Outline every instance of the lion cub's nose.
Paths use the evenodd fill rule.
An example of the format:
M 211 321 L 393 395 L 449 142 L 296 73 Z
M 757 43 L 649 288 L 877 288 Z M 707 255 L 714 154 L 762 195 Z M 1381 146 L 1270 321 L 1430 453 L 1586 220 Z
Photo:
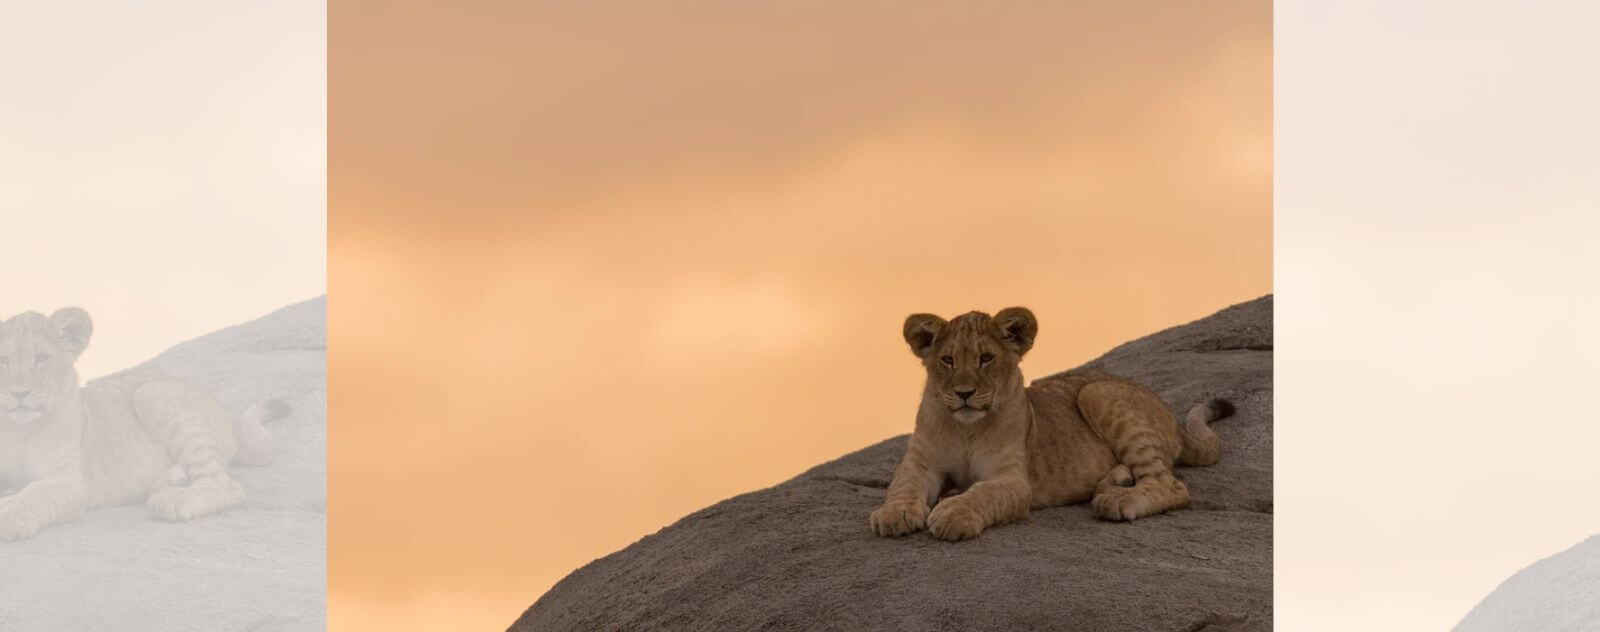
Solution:
M 965 400 L 974 394 L 976 390 L 956 390 L 955 393 L 957 396 L 963 400 Z
M 30 395 L 32 391 L 32 387 L 12 387 L 9 389 L 12 396 L 17 399 L 23 399 Z

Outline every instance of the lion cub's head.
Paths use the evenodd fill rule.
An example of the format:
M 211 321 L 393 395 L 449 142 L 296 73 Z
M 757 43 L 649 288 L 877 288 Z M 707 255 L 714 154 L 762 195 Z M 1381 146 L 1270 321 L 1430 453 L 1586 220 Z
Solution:
M 1037 332 L 1037 322 L 1031 311 L 1022 307 L 1009 307 L 992 316 L 975 310 L 949 321 L 932 314 L 912 314 L 904 323 L 903 336 L 915 355 L 922 360 L 928 375 L 928 388 L 960 423 L 973 424 L 986 416 L 998 397 L 1004 398 L 1020 392 L 1021 378 L 1018 363 L 1032 345 Z
M 69 396 L 79 385 L 74 363 L 87 346 L 92 330 L 92 323 L 87 313 L 79 308 L 64 308 L 47 317 L 33 311 L 17 315 L 0 323 L 0 411 L 10 422 L 26 427 L 46 414 L 52 404 Z

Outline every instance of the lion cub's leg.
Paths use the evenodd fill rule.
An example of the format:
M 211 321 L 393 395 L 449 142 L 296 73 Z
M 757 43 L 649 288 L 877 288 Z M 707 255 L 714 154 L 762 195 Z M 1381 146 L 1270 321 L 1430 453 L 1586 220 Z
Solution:
M 1031 490 L 1025 469 L 1018 463 L 998 470 L 993 477 L 977 481 L 964 492 L 939 501 L 928 517 L 927 523 L 930 533 L 941 540 L 958 541 L 977 537 L 984 529 L 1026 518 L 1030 511 Z
M 226 413 L 214 399 L 192 387 L 176 382 L 161 381 L 143 385 L 134 391 L 133 402 L 136 413 L 152 435 L 165 446 L 174 464 L 153 485 L 147 504 L 155 518 L 171 521 L 184 521 L 216 512 L 241 504 L 244 497 L 242 487 L 229 474 L 226 467 L 238 447 Z
M 1170 468 L 1180 446 L 1174 419 L 1160 400 L 1137 386 L 1115 381 L 1089 383 L 1079 392 L 1078 405 L 1086 420 L 1111 448 L 1119 463 L 1100 484 L 1090 504 L 1096 515 L 1107 520 L 1132 520 L 1187 505 L 1189 499 L 1187 487 L 1174 477 Z M 1119 470 L 1123 468 L 1132 478 L 1134 486 L 1124 488 Z
M 73 519 L 80 515 L 84 508 L 84 486 L 81 476 L 77 470 L 77 458 L 74 454 L 68 463 L 69 467 L 28 484 L 11 495 L 0 496 L 0 542 L 21 540 L 32 536 L 43 527 Z
M 869 520 L 871 528 L 876 535 L 884 537 L 894 537 L 916 532 L 926 527 L 930 507 L 937 501 L 945 483 L 944 474 L 931 467 L 931 448 L 920 435 L 914 434 L 910 440 L 907 452 L 896 469 L 892 481 L 887 490 L 884 503 L 870 514 Z
M 1112 489 L 1130 487 L 1134 485 L 1134 479 L 1127 465 L 1118 462 L 1099 482 L 1094 494 L 1098 495 Z

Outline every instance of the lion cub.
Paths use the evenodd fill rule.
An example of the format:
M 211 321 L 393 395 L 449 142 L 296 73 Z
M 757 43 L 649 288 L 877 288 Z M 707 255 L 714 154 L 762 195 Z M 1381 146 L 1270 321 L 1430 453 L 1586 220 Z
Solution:
M 287 404 L 278 399 L 254 405 L 232 420 L 217 400 L 195 386 L 148 371 L 128 371 L 80 385 L 74 363 L 87 347 L 94 328 L 88 314 L 80 308 L 64 308 L 47 317 L 31 311 L 0 321 L 0 542 L 25 539 L 47 526 L 74 519 L 86 509 L 144 501 L 155 518 L 170 521 L 185 521 L 236 506 L 244 501 L 243 489 L 227 470 L 230 465 L 264 465 L 273 459 L 274 440 L 262 424 L 289 413 Z
M 1187 505 L 1188 488 L 1171 473 L 1172 464 L 1209 465 L 1218 461 L 1219 440 L 1207 424 L 1233 412 L 1229 403 L 1215 399 L 1192 409 L 1182 427 L 1156 394 L 1130 381 L 1096 370 L 1049 378 L 1026 388 L 1018 364 L 1038 334 L 1035 316 L 1026 308 L 1010 307 L 992 316 L 974 311 L 948 321 L 931 314 L 912 314 L 904 322 L 903 337 L 926 368 L 927 379 L 908 450 L 895 472 L 883 505 L 870 515 L 871 528 L 878 536 L 900 536 L 926 528 L 937 538 L 956 542 L 978 536 L 985 528 L 1025 518 L 1031 509 L 1091 501 L 1094 513 L 1103 519 L 1128 521 Z M 948 489 L 965 490 L 941 499 Z

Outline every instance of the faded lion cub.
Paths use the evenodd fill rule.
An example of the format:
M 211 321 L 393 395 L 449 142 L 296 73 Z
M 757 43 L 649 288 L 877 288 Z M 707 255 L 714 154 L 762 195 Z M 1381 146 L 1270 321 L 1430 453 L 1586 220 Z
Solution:
M 91 339 L 92 323 L 84 309 L 64 308 L 47 317 L 30 311 L 0 322 L 0 542 L 28 538 L 44 527 L 75 518 L 86 509 L 144 501 L 155 519 L 181 522 L 242 504 L 244 492 L 228 471 L 229 464 L 260 465 L 272 461 L 275 442 L 262 423 L 287 414 L 288 406 L 279 400 L 254 405 L 233 421 L 214 398 L 194 386 L 151 372 L 126 372 L 80 385 L 74 364 Z
M 1024 307 L 1010 307 L 993 316 L 974 311 L 947 321 L 932 314 L 914 314 L 905 320 L 902 336 L 927 369 L 927 379 L 908 450 L 895 472 L 883 505 L 869 516 L 873 531 L 879 536 L 900 536 L 926 528 L 937 538 L 954 541 L 976 537 L 987 527 L 1024 519 L 1032 509 L 1090 501 L 1094 513 L 1103 519 L 1128 521 L 1187 505 L 1188 488 L 1171 474 L 1171 465 L 1211 465 L 1218 460 L 1219 440 L 1207 424 L 1232 413 L 1232 406 L 1221 399 L 1195 406 L 1181 426 L 1158 396 L 1136 383 L 1096 370 L 1072 373 L 1026 386 L 1017 363 L 1032 346 L 1038 327 L 1034 315 Z M 944 498 L 949 489 L 965 490 Z

